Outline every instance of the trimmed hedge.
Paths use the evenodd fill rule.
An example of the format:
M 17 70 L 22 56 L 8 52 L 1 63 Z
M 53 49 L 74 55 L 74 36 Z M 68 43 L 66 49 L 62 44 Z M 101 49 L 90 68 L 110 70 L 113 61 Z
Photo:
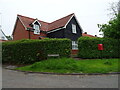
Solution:
M 20 40 L 7 42 L 3 42 L 2 47 L 2 59 L 3 63 L 21 64 L 29 64 L 42 60 L 47 59 L 47 55 L 50 54 L 59 54 L 61 58 L 62 57 L 68 57 L 70 56 L 71 46 L 71 41 L 68 39 L 51 39 L 37 40 L 33 40 L 23 39 L 25 40 Z
M 100 57 L 105 58 L 120 58 L 120 54 L 119 56 L 120 50 L 120 40 L 108 38 L 102 38 L 88 37 L 80 37 L 78 40 L 78 49 L 79 47 L 78 57 L 83 58 L 102 58 Z M 103 51 L 99 51 L 98 48 L 98 44 L 103 44 L 104 49 Z

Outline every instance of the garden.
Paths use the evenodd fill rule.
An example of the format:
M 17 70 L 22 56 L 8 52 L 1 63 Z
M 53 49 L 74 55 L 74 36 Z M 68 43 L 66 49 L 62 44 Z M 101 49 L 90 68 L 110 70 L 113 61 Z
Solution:
M 84 73 L 88 74 L 91 73 L 104 73 L 119 72 L 118 69 L 118 59 L 94 59 L 96 60 L 92 59 L 80 60 L 76 60 L 72 58 L 61 58 L 57 59 L 49 59 L 47 60 L 34 63 L 34 64 L 22 67 L 16 68 L 16 70 L 26 71 L 39 72 L 43 72 L 58 73 L 68 73 L 66 74 L 75 73 L 81 73 L 79 74 Z
M 76 58 L 71 58 L 71 40 L 67 39 L 51 39 L 37 40 L 33 40 L 25 39 L 16 41 L 4 42 L 3 44 L 2 51 L 3 55 L 2 56 L 3 64 L 26 65 L 23 67 L 16 68 L 16 70 L 27 71 L 38 72 L 42 72 L 61 73 L 105 73 L 118 72 L 120 71 L 118 67 L 119 65 L 120 56 L 119 54 L 120 50 L 119 46 L 120 46 L 119 40 L 108 38 L 96 38 L 84 37 L 80 37 L 78 40 L 78 45 L 79 51 L 77 57 L 80 59 L 78 60 L 74 59 Z M 98 50 L 98 44 L 103 44 L 104 50 Z M 57 57 L 48 57 L 48 54 L 59 54 L 59 56 Z

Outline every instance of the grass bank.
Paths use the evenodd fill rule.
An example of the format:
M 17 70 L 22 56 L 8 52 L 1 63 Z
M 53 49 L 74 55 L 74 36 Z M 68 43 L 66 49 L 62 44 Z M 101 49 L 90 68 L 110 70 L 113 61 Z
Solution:
M 115 72 L 119 72 L 118 67 L 118 65 L 119 59 L 101 59 L 103 60 L 99 59 L 93 60 L 92 59 L 84 60 L 75 60 L 71 58 L 63 58 L 59 59 L 51 59 L 43 61 L 37 62 L 31 65 L 17 68 L 15 69 L 25 71 L 41 72 L 47 72 L 62 73 L 104 73 Z

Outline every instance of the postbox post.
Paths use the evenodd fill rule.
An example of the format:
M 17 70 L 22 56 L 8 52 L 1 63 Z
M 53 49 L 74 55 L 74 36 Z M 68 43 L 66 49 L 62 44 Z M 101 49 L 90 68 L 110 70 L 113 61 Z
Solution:
M 102 58 L 102 51 L 104 50 L 103 45 L 104 44 L 98 44 L 98 49 L 101 53 L 101 60 Z

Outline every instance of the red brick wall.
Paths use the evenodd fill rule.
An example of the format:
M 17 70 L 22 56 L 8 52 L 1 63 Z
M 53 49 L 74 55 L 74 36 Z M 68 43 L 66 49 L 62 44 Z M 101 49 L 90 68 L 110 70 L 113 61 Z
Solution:
M 13 34 L 13 40 L 27 39 L 29 38 L 28 33 L 27 29 L 26 31 L 25 28 L 22 24 L 19 19 L 17 19 L 15 28 Z
M 45 34 L 41 32 L 40 31 L 40 35 L 37 35 L 33 33 L 35 32 L 30 32 L 30 39 L 39 39 L 39 36 L 46 36 L 46 34 Z
M 71 50 L 71 54 L 74 55 L 76 55 L 78 52 L 78 50 Z
M 22 23 L 21 23 L 19 19 L 17 19 L 15 29 L 13 35 L 13 40 L 27 39 L 29 39 L 29 31 L 25 30 L 25 28 Z M 33 34 L 35 33 L 32 31 L 30 33 L 30 39 L 39 39 L 39 36 L 45 36 L 47 35 L 41 32 L 40 35 Z

